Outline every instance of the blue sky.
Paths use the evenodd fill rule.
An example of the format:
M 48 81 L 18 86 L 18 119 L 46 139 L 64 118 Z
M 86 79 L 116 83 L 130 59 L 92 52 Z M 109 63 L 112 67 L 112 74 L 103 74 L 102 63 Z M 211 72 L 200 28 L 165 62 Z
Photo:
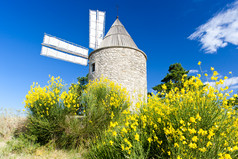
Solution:
M 37 82 L 44 87 L 48 79 L 48 75 L 59 76 L 68 84 L 77 81 L 76 77 L 85 76 L 88 72 L 88 67 L 83 66 L 42 56 L 40 56 L 41 46 L 45 32 L 88 48 L 89 30 L 89 9 L 96 10 L 106 11 L 106 22 L 105 31 L 107 32 L 110 27 L 115 20 L 117 15 L 116 5 L 119 5 L 119 18 L 139 48 L 147 54 L 148 91 L 160 82 L 167 73 L 169 65 L 177 62 L 182 64 L 185 69 L 195 72 L 200 69 L 197 65 L 198 61 L 202 61 L 202 69 L 211 75 L 210 66 L 214 67 L 220 73 L 220 77 L 227 75 L 232 71 L 233 77 L 229 84 L 234 88 L 234 92 L 237 92 L 238 76 L 238 3 L 233 0 L 169 0 L 165 1 L 159 0 L 139 0 L 135 1 L 129 0 L 105 0 L 101 1 L 57 0 L 43 0 L 39 1 L 25 0 L 19 1 L 14 0 L 10 1 L 0 1 L 0 94 L 0 108 L 23 109 L 24 105 L 22 103 L 32 83 Z

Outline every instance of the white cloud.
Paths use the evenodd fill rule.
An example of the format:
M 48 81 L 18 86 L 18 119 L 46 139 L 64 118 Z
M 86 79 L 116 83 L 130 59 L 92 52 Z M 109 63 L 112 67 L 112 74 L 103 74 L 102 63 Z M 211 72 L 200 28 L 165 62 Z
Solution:
M 213 17 L 206 23 L 198 27 L 195 32 L 188 37 L 188 39 L 193 40 L 198 40 L 202 45 L 202 49 L 204 49 L 206 53 L 214 53 L 218 50 L 217 49 L 226 47 L 229 43 L 236 45 L 238 45 L 238 0 L 235 1 L 235 2 L 230 5 L 229 5 L 222 11 L 217 14 Z
M 191 74 L 200 72 L 197 70 L 189 70 L 190 75 Z
M 224 87 L 223 88 L 227 86 L 231 88 L 229 89 L 238 89 L 238 77 L 231 77 L 233 78 L 226 79 L 222 85 L 219 85 L 219 89 L 220 87 Z M 205 84 L 209 83 L 210 85 L 214 87 L 215 86 L 215 82 L 206 82 Z
M 237 89 L 238 89 L 238 85 L 235 85 L 231 87 L 232 90 Z

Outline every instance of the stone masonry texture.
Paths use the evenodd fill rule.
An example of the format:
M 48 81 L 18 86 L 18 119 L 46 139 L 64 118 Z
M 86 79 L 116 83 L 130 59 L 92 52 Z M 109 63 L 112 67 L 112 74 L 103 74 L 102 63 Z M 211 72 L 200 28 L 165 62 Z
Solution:
M 98 79 L 102 76 L 117 83 L 126 88 L 130 95 L 134 106 L 136 105 L 134 104 L 140 100 L 138 99 L 146 100 L 147 96 L 147 64 L 146 66 L 147 59 L 146 55 L 140 50 L 134 49 L 127 47 L 109 47 L 107 48 L 99 49 L 92 52 L 89 57 L 89 80 L 93 80 Z M 96 71 L 92 72 L 92 64 L 95 63 L 95 70 Z

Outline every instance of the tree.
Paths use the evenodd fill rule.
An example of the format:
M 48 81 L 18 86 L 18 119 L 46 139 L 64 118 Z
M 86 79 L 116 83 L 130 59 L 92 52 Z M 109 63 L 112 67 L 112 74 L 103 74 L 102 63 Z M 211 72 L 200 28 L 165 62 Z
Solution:
M 236 97 L 235 100 L 234 105 L 234 109 L 237 110 L 238 110 L 238 97 Z
M 86 77 L 78 77 L 77 79 L 79 83 L 79 85 L 82 90 L 86 89 L 86 85 L 88 84 L 88 75 L 87 73 Z
M 179 87 L 177 88 L 181 89 L 183 85 L 182 78 L 183 76 L 188 74 L 189 71 L 185 70 L 180 63 L 176 63 L 169 66 L 169 73 L 166 73 L 168 74 L 164 77 L 165 78 L 161 80 L 162 83 L 152 88 L 154 90 L 157 92 L 161 92 L 163 90 L 162 86 L 165 84 L 167 88 L 167 92 L 171 90 L 172 87 Z M 186 77 L 185 80 L 186 80 L 190 77 Z
M 228 104 L 232 106 L 235 110 L 238 110 L 238 97 L 235 97 L 232 101 L 231 97 L 228 101 Z

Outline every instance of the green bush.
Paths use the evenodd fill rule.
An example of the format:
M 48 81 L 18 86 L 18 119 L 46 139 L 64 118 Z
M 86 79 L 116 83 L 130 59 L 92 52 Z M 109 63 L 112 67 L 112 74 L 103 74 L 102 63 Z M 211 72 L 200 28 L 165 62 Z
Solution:
M 85 109 L 85 116 L 83 122 L 85 122 L 85 129 L 89 134 L 92 133 L 96 133 L 100 132 L 105 129 L 109 126 L 110 122 L 117 121 L 121 116 L 122 112 L 130 106 L 130 104 L 128 96 L 128 91 L 127 93 L 125 89 L 123 89 L 118 85 L 113 82 L 108 80 L 104 78 L 99 79 L 101 80 L 97 80 L 89 83 L 86 90 L 85 91 L 82 96 L 82 102 L 81 102 Z
M 7 142 L 7 145 L 3 151 L 3 155 L 9 155 L 4 153 L 23 153 L 23 152 L 27 154 L 31 154 L 35 152 L 36 150 L 40 145 L 35 143 L 35 138 L 32 137 L 30 138 L 22 134 L 21 135 L 17 137 L 19 138 L 14 138 L 11 140 Z
M 165 93 L 167 88 L 164 86 L 165 97 L 161 98 L 156 95 L 149 97 L 147 104 L 142 104 L 138 112 L 131 113 L 128 111 L 124 111 L 124 120 L 119 120 L 116 125 L 112 123 L 107 131 L 101 135 L 97 141 L 96 139 L 96 144 L 91 144 L 91 147 L 87 155 L 88 158 L 179 158 L 227 158 L 238 158 L 238 120 L 236 112 L 228 102 L 227 98 L 229 95 L 226 91 L 227 87 L 223 92 L 208 85 L 204 86 L 199 77 L 190 77 L 192 78 L 184 82 L 184 87 L 180 90 L 175 87 L 169 93 Z M 222 80 L 220 80 L 217 85 L 222 84 Z
M 43 145 L 53 142 L 60 148 L 75 148 L 83 144 L 87 146 L 90 140 L 103 130 L 107 128 L 110 122 L 118 119 L 122 111 L 129 107 L 130 103 L 127 97 L 125 89 L 122 89 L 117 85 L 105 79 L 101 79 L 98 81 L 88 83 L 88 85 L 84 87 L 87 88 L 84 93 L 79 84 L 72 84 L 68 91 L 63 91 L 65 86 L 61 84 L 62 80 L 58 77 L 57 78 L 51 77 L 51 79 L 48 86 L 41 87 L 35 82 L 26 96 L 25 107 L 29 113 L 27 122 L 23 132 L 28 136 L 32 136 L 36 139 L 34 141 Z

